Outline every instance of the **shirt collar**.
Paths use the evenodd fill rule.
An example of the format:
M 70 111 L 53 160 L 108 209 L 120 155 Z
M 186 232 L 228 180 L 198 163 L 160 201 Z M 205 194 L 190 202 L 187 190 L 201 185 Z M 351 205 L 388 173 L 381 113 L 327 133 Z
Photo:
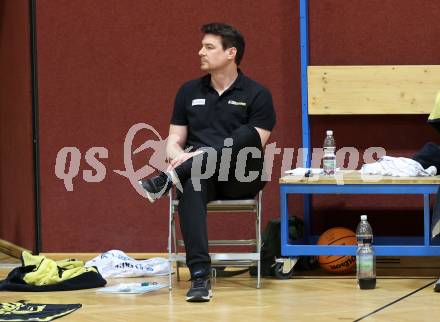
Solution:
M 233 84 L 232 84 L 228 90 L 231 90 L 235 88 L 240 90 L 243 89 L 243 83 L 244 75 L 240 69 L 238 69 L 238 75 L 236 79 Z M 208 74 L 202 77 L 202 84 L 205 89 L 213 89 L 213 88 L 211 84 L 211 76 L 212 75 Z

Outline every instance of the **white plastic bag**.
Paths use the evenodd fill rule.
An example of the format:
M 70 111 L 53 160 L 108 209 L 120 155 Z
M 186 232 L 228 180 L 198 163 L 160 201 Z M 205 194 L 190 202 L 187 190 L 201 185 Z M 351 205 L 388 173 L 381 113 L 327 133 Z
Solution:
M 91 260 L 86 262 L 85 266 L 95 266 L 104 278 L 115 277 L 131 277 L 152 276 L 165 275 L 169 274 L 171 267 L 169 261 L 166 259 L 158 257 L 145 260 L 136 260 L 119 250 L 111 250 L 101 254 Z

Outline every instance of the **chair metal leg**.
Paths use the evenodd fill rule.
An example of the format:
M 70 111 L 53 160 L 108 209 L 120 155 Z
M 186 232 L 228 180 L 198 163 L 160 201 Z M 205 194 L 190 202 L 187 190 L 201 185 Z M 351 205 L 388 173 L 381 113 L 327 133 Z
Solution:
M 258 290 L 261 286 L 261 217 L 262 197 L 262 191 L 260 191 L 258 195 L 257 212 L 257 247 L 258 259 L 259 257 L 257 264 L 257 288 Z
M 172 234 L 173 238 L 174 252 L 175 256 L 176 272 L 176 277 L 177 281 L 180 281 L 180 267 L 181 267 L 179 259 L 178 261 L 178 256 L 177 241 L 176 230 L 174 216 L 173 216 Z M 172 214 L 174 215 L 174 213 Z
M 169 208 L 169 224 L 168 249 L 168 257 L 170 268 L 168 276 L 169 289 L 171 292 L 172 288 L 172 274 L 173 268 L 172 249 L 172 245 L 171 240 L 172 242 L 172 237 L 173 215 L 172 195 L 170 191 L 169 196 L 170 201 Z

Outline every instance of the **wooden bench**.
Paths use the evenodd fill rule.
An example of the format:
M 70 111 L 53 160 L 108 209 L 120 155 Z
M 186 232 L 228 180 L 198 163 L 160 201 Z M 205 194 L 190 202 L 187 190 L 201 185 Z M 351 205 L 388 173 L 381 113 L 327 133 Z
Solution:
M 307 0 L 300 0 L 300 24 L 302 91 L 302 137 L 304 154 L 303 167 L 310 167 L 310 136 L 309 115 L 348 115 L 395 114 L 429 114 L 433 108 L 436 94 L 440 89 L 440 65 L 394 66 L 308 66 L 308 23 Z M 430 235 L 430 195 L 436 193 L 440 187 L 440 176 L 430 177 L 391 177 L 363 176 L 357 171 L 342 171 L 334 177 L 320 175 L 319 177 L 285 176 L 280 179 L 281 231 L 282 255 L 287 256 L 310 255 L 355 255 L 356 246 L 315 246 L 317 236 L 311 236 L 310 226 L 311 204 L 311 194 L 409 194 L 423 196 L 424 235 L 419 237 L 398 238 L 394 237 L 375 237 L 374 245 L 377 255 L 397 256 L 404 255 L 413 256 L 418 255 L 422 256 L 440 255 L 440 246 L 432 245 Z M 305 211 L 304 215 L 305 235 L 304 240 L 294 241 L 288 239 L 288 194 L 302 194 L 305 198 Z
M 354 255 L 356 251 L 356 246 L 320 246 L 316 245 L 317 236 L 312 236 L 310 230 L 310 211 L 306 211 L 304 215 L 305 231 L 305 236 L 304 240 L 290 241 L 287 236 L 288 200 L 288 194 L 298 194 L 309 196 L 316 194 L 415 194 L 423 196 L 423 209 L 424 235 L 419 237 L 398 237 L 374 236 L 375 251 L 378 256 L 421 256 L 440 255 L 440 246 L 431 245 L 430 238 L 430 194 L 436 193 L 440 186 L 440 176 L 432 177 L 382 177 L 370 175 L 361 175 L 359 171 L 340 171 L 334 176 L 316 175 L 311 177 L 297 176 L 285 176 L 280 179 L 280 189 L 282 253 L 285 256 L 314 255 Z

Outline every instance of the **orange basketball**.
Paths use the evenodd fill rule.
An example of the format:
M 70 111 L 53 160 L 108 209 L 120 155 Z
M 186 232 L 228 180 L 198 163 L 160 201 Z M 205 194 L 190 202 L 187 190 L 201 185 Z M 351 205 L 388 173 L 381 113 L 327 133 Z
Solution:
M 325 255 L 323 256 L 319 256 L 318 260 L 321 267 L 327 271 L 332 273 L 343 274 L 352 272 L 356 266 L 356 256 L 329 255 Z M 337 228 L 332 228 L 324 232 L 320 237 L 317 243 L 319 245 L 356 245 L 357 243 L 356 236 L 354 232 L 349 229 L 341 227 L 335 227 Z

